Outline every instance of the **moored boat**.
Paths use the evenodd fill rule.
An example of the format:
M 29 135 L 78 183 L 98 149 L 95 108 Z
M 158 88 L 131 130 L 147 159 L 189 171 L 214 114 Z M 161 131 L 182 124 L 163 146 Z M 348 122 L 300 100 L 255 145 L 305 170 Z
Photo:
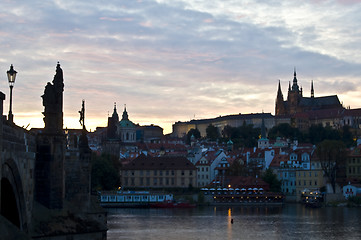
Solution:
M 165 201 L 173 201 L 173 194 L 168 194 L 156 192 L 142 191 L 112 191 L 110 192 L 100 192 L 100 205 L 104 207 L 148 207 L 154 203 L 161 203 Z

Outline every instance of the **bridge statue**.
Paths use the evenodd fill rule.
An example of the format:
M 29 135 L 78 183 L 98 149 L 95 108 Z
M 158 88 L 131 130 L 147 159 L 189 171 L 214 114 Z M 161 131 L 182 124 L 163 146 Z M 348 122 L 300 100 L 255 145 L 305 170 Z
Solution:
M 44 91 L 44 95 L 42 95 L 43 100 L 44 112 L 43 111 L 45 127 L 44 130 L 48 132 L 57 132 L 59 133 L 63 131 L 63 95 L 64 87 L 63 72 L 60 66 L 59 61 L 56 67 L 56 73 L 52 83 L 48 82 L 46 86 Z

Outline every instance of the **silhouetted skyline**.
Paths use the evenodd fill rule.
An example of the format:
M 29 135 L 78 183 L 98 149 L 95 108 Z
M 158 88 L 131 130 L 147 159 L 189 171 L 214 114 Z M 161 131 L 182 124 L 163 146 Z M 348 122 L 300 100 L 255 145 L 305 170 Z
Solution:
M 106 126 L 107 116 L 112 113 L 114 101 L 121 110 L 126 103 L 130 120 L 141 125 L 154 124 L 164 127 L 165 133 L 171 132 L 173 122 L 243 113 L 274 112 L 279 78 L 283 91 L 287 91 L 288 82 L 292 80 L 295 66 L 299 85 L 303 87 L 304 96 L 310 96 L 311 80 L 314 81 L 315 97 L 337 94 L 344 107 L 361 108 L 360 80 L 361 67 L 359 38 L 361 34 L 359 28 L 361 4 L 357 0 L 264 2 L 260 1 L 162 1 L 114 1 L 98 2 L 60 1 L 46 2 L 38 0 L 32 2 L 16 1 L 4 1 L 0 3 L 1 38 L 0 91 L 6 94 L 4 113 L 8 111 L 9 90 L 6 73 L 11 63 L 18 73 L 13 92 L 13 106 L 14 122 L 20 126 L 43 127 L 41 95 L 45 84 L 53 79 L 56 64 L 59 60 L 64 72 L 64 127 L 80 128 L 78 112 L 84 98 L 86 102 L 86 128 L 94 130 L 96 126 Z

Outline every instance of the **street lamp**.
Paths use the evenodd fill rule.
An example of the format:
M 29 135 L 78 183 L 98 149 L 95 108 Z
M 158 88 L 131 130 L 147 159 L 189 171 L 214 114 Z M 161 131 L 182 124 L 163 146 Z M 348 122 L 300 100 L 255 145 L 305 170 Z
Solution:
M 7 71 L 7 75 L 10 89 L 10 103 L 8 119 L 10 123 L 13 123 L 12 105 L 12 92 L 16 77 L 17 72 L 14 69 L 12 64 L 11 63 L 10 69 L 11 70 Z

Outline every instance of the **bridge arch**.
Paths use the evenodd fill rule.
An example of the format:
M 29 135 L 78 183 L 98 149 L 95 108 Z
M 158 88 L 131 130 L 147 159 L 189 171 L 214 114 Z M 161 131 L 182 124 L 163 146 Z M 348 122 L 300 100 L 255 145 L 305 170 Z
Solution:
M 27 232 L 26 209 L 23 187 L 20 174 L 17 165 L 13 159 L 8 159 L 2 164 L 1 193 L 1 214 L 20 229 L 23 231 Z

